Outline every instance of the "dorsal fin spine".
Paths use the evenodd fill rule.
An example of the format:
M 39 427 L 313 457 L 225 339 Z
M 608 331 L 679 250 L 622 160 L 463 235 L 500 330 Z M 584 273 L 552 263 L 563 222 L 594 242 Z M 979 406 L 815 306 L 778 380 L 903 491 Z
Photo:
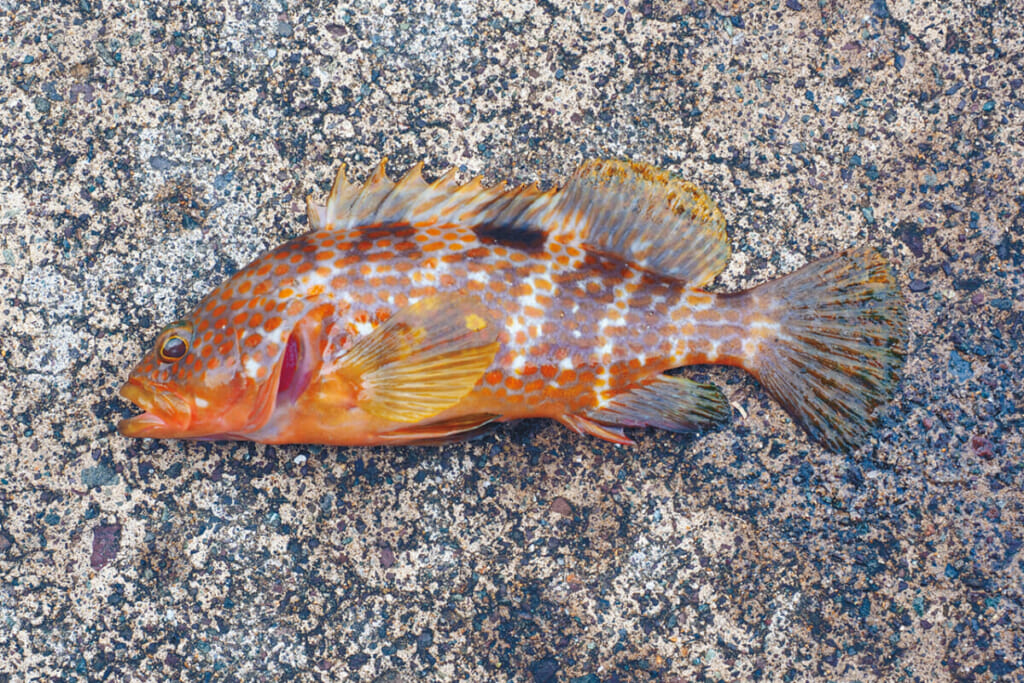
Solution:
M 318 230 L 323 229 L 324 225 L 320 217 L 320 210 L 310 194 L 306 199 L 306 211 L 308 222 L 313 230 Z
M 454 179 L 456 174 L 456 167 L 451 167 L 441 176 L 430 185 L 431 189 L 440 189 L 451 183 Z
M 388 159 L 387 157 L 382 157 L 370 178 L 364 183 L 364 187 L 374 185 L 382 181 L 390 182 L 386 173 L 386 167 Z
M 346 164 L 341 164 L 337 172 L 328 197 L 326 205 L 326 224 L 333 223 L 339 213 L 345 197 L 348 195 L 348 185 L 346 177 Z

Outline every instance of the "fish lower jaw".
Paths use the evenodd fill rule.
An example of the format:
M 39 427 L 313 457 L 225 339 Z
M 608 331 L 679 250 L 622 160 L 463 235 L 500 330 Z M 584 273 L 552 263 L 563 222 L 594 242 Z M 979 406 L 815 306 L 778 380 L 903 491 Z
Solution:
M 117 428 L 121 435 L 132 438 L 150 438 L 173 437 L 175 430 L 158 416 L 148 412 L 133 417 L 121 420 Z
M 191 421 L 191 412 L 182 400 L 160 395 L 151 388 L 142 384 L 135 380 L 130 380 L 119 390 L 119 395 L 141 409 L 144 413 L 119 421 L 118 430 L 124 436 L 136 438 L 173 438 L 185 436 Z

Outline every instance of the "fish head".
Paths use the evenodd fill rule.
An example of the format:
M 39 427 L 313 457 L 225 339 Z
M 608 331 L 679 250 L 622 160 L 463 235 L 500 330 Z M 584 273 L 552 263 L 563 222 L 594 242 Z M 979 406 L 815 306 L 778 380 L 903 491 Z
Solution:
M 164 328 L 121 388 L 120 395 L 143 410 L 143 414 L 121 421 L 117 428 L 123 435 L 133 437 L 193 439 L 248 439 L 265 441 L 273 437 L 273 427 L 289 420 L 300 397 L 320 368 L 324 338 L 324 319 L 336 311 L 333 305 L 317 299 L 303 284 L 302 273 L 310 268 L 308 236 L 301 236 L 260 257 L 210 291 L 190 314 Z
M 241 330 L 226 326 L 216 330 L 198 314 L 193 315 L 164 327 L 118 393 L 143 410 L 142 414 L 121 421 L 118 426 L 119 433 L 131 437 L 197 439 L 227 438 L 246 429 L 260 410 L 260 381 L 246 374 L 241 346 Z

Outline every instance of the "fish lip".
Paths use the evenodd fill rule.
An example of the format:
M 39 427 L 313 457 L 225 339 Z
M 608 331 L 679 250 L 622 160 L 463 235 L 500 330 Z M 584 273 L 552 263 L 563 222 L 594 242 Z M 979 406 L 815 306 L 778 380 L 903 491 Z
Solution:
M 118 424 L 118 430 L 123 436 L 153 438 L 182 436 L 191 422 L 192 412 L 188 403 L 165 388 L 145 382 L 136 378 L 131 378 L 119 389 L 119 395 L 144 411 L 142 414 L 121 420 Z

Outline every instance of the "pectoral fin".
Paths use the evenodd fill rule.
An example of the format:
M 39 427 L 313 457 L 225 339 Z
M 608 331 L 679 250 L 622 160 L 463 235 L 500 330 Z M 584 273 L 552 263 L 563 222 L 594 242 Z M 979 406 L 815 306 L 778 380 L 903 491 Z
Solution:
M 367 335 L 358 338 L 339 361 L 339 371 L 358 388 L 356 402 L 364 410 L 379 417 L 399 422 L 414 423 L 431 417 L 456 404 L 469 393 L 491 363 L 499 347 L 498 326 L 489 319 L 486 308 L 477 297 L 444 294 L 425 298 L 402 309 Z
M 382 440 L 405 444 L 426 445 L 442 445 L 474 438 L 490 431 L 496 426 L 498 415 L 486 413 L 468 415 L 421 424 L 410 425 L 381 435 Z

